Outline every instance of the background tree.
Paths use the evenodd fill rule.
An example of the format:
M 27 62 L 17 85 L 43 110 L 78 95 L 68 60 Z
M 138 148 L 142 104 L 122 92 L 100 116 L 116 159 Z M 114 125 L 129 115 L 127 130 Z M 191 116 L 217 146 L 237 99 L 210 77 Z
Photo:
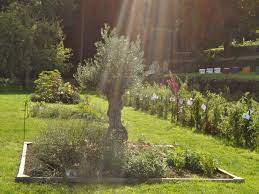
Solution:
M 79 65 L 76 76 L 75 77 L 79 83 L 84 88 L 86 88 L 93 84 L 99 88 L 100 92 L 107 97 L 109 105 L 107 114 L 109 118 L 109 123 L 108 136 L 114 136 L 119 139 L 124 140 L 128 140 L 128 135 L 127 131 L 123 125 L 121 119 L 121 112 L 123 108 L 122 96 L 129 87 L 141 81 L 143 77 L 143 71 L 144 67 L 143 62 L 143 58 L 144 54 L 141 48 L 141 43 L 139 39 L 135 41 L 131 42 L 128 38 L 121 36 L 114 30 L 111 31 L 107 25 L 102 31 L 102 41 L 96 43 L 97 53 L 93 59 L 86 61 L 84 65 Z
M 255 30 L 256 24 L 256 9 L 259 4 L 258 4 L 257 0 L 219 0 L 215 1 L 207 0 L 183 0 L 179 2 L 179 8 L 178 21 L 180 21 L 180 32 L 185 38 L 187 41 L 192 43 L 192 50 L 194 51 L 197 49 L 202 50 L 218 46 L 223 44 L 225 48 L 226 52 L 228 52 L 231 46 L 231 42 L 235 39 L 243 40 L 251 30 Z
M 43 70 L 51 70 L 56 68 L 63 70 L 68 64 L 68 60 L 71 55 L 70 49 L 64 48 L 63 41 L 64 38 L 61 26 L 57 20 L 49 20 L 41 15 L 39 10 L 41 8 L 37 1 L 33 1 L 30 3 L 12 3 L 5 12 L 0 12 L 0 68 L 1 76 L 8 77 L 22 82 L 24 88 L 28 88 L 30 81 Z
M 228 53 L 231 45 L 231 42 L 239 37 L 244 37 L 249 30 L 255 30 L 255 13 L 256 5 L 255 0 L 229 0 L 227 1 L 222 0 L 218 1 L 220 8 L 221 6 L 223 25 L 219 26 L 221 30 L 221 36 L 224 43 L 224 47 L 226 55 Z
M 6 10 L 10 4 L 18 0 L 0 0 L 0 10 Z

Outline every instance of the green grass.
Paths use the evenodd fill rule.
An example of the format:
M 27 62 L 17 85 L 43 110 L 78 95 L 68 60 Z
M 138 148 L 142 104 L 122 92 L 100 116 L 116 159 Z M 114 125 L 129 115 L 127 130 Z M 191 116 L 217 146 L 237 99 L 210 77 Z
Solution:
M 209 153 L 220 161 L 220 167 L 229 171 L 246 179 L 246 183 L 242 184 L 210 183 L 187 183 L 157 184 L 149 185 L 145 184 L 135 185 L 82 185 L 68 186 L 60 184 L 56 185 L 26 184 L 19 184 L 14 182 L 14 178 L 17 173 L 22 148 L 23 138 L 23 102 L 28 96 L 25 94 L 6 94 L 0 94 L 0 180 L 0 193 L 65 193 L 223 193 L 237 193 L 250 194 L 259 193 L 259 154 L 243 149 L 226 146 L 223 141 L 216 139 L 212 137 L 194 133 L 190 130 L 176 126 L 165 120 L 143 113 L 134 111 L 132 108 L 125 108 L 123 114 L 123 120 L 129 131 L 130 140 L 136 140 L 142 136 L 147 141 L 159 144 L 172 144 L 176 143 L 189 147 L 194 150 L 201 150 Z M 46 120 L 36 119 L 28 119 L 26 141 L 33 140 L 36 135 L 45 127 Z M 95 96 L 91 96 L 92 101 L 99 106 L 105 108 L 107 107 L 107 102 Z
M 251 81 L 249 80 L 259 81 L 259 75 L 254 72 L 250 74 L 249 75 L 241 73 L 233 74 L 205 74 L 193 73 L 189 73 L 183 74 L 185 73 L 178 74 L 178 76 L 183 77 L 189 76 L 188 77 L 188 78 L 201 77 L 199 78 L 210 79 L 217 79 L 222 80 L 226 79 L 230 80 L 245 81 Z
M 241 43 L 232 44 L 232 47 L 235 48 L 247 47 L 247 48 L 251 47 L 255 47 L 259 46 L 259 41 L 257 38 L 256 41 L 245 41 Z M 212 48 L 205 51 L 223 52 L 224 50 L 224 49 L 223 45 L 220 46 L 216 48 Z M 259 34 L 259 32 L 256 33 Z

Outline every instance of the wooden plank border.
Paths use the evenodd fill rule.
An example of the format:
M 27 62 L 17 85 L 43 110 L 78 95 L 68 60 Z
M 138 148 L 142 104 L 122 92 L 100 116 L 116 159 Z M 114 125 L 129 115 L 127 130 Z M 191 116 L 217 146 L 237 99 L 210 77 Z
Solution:
M 20 165 L 18 173 L 17 178 L 25 178 L 30 176 L 25 175 L 24 173 L 25 169 L 26 157 L 27 153 L 27 149 L 28 145 L 32 144 L 32 142 L 24 142 L 24 144 L 21 158 Z
M 70 177 L 72 178 L 54 177 L 31 177 L 25 174 L 24 175 L 25 169 L 26 157 L 27 149 L 28 145 L 32 144 L 32 142 L 25 142 L 23 148 L 19 170 L 17 177 L 15 179 L 16 182 L 27 183 L 35 183 L 33 182 L 40 183 L 74 183 L 95 184 L 135 184 L 142 183 L 143 181 L 133 178 L 106 178 L 100 179 L 86 178 Z M 231 178 L 218 178 L 214 179 L 208 178 L 201 179 L 203 178 L 152 178 L 145 181 L 145 183 L 163 183 L 184 182 L 215 182 L 236 183 L 244 183 L 245 179 L 242 178 L 232 174 L 222 169 L 218 168 L 218 171 L 231 177 Z

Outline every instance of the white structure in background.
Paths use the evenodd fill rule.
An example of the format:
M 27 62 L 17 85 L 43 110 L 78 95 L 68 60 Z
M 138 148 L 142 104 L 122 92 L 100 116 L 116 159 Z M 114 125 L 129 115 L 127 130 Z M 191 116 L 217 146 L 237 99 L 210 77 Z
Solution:
M 206 71 L 207 74 L 213 74 L 214 70 L 213 68 L 207 68 Z
M 199 69 L 199 73 L 202 74 L 206 74 L 206 69 Z
M 214 68 L 214 73 L 216 74 L 220 74 L 221 72 L 221 68 Z
M 160 69 L 159 63 L 157 61 L 153 61 L 149 68 L 148 74 L 150 75 L 159 74 L 161 72 Z
M 167 73 L 169 70 L 169 65 L 168 61 L 164 61 L 163 66 L 163 73 Z

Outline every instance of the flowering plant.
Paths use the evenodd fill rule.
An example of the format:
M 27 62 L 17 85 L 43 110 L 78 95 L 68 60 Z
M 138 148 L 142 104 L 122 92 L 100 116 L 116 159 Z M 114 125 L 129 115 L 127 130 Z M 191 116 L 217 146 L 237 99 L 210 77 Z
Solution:
M 133 101 L 138 101 L 138 103 L 132 103 L 134 109 L 138 104 L 141 110 L 164 118 L 183 125 L 184 126 L 195 127 L 197 131 L 213 135 L 218 135 L 227 139 L 236 145 L 248 147 L 253 149 L 257 146 L 256 141 L 257 143 L 259 124 L 259 103 L 247 97 L 244 97 L 240 100 L 235 102 L 231 102 L 224 98 L 221 94 L 217 94 L 209 92 L 205 95 L 196 90 L 190 91 L 188 87 L 188 83 L 181 83 L 179 86 L 176 78 L 168 81 L 169 86 L 162 86 L 159 84 L 148 84 L 137 87 L 131 89 L 130 93 L 132 97 Z M 139 101 L 141 95 L 144 101 Z M 177 93 L 172 93 L 173 90 Z M 181 88 L 178 90 L 178 86 Z
M 188 99 L 187 104 L 188 106 L 192 106 L 193 104 L 193 98 L 189 98 L 191 99 Z
M 155 101 L 159 99 L 159 95 L 158 97 L 154 92 L 151 98 L 152 101 Z
M 201 107 L 203 111 L 206 111 L 207 107 L 205 104 L 202 104 Z
M 176 76 L 174 74 L 173 76 L 172 74 L 171 79 L 167 80 L 167 82 L 171 89 L 174 94 L 178 94 L 180 89 L 180 85 L 178 81 L 177 80 Z

